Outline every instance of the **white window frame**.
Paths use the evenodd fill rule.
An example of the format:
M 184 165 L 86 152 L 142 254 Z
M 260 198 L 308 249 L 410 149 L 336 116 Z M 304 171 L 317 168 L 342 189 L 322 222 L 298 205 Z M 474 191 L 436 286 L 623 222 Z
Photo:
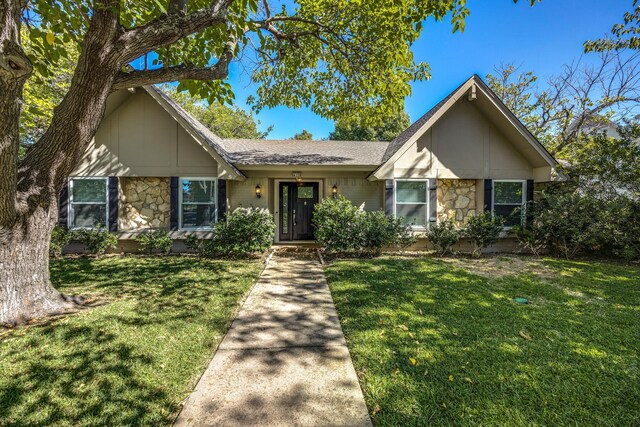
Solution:
M 394 218 L 397 218 L 397 205 L 410 204 L 416 205 L 420 203 L 398 203 L 397 198 L 397 182 L 424 182 L 426 185 L 426 190 L 425 215 L 426 225 L 410 225 L 412 230 L 426 230 L 428 226 L 430 219 L 430 191 L 429 178 L 411 178 L 409 179 L 394 179 L 394 189 L 393 212 Z
M 83 205 L 105 205 L 105 214 L 104 223 L 100 223 L 103 227 L 108 228 L 109 214 L 109 196 L 108 177 L 100 176 L 85 176 L 81 177 L 69 177 L 68 184 L 69 193 L 67 210 L 68 226 L 69 229 L 91 229 L 91 227 L 74 227 L 74 213 L 73 206 L 74 204 Z M 73 184 L 74 180 L 86 180 L 91 179 L 93 180 L 100 179 L 104 181 L 105 185 L 105 194 L 106 198 L 105 203 L 91 202 L 73 202 Z
M 183 180 L 194 181 L 212 181 L 214 184 L 214 202 L 215 206 L 214 223 L 218 221 L 218 212 L 219 208 L 218 203 L 218 178 L 214 177 L 178 177 L 178 222 L 180 230 L 210 230 L 213 225 L 194 227 L 183 227 L 183 191 L 182 182 Z M 196 204 L 209 205 L 212 203 L 192 202 L 188 202 L 188 204 Z
M 521 183 L 522 187 L 522 198 L 520 208 L 521 206 L 521 226 L 525 226 L 526 216 L 527 188 L 527 180 L 515 179 L 499 179 L 497 180 L 493 180 L 492 189 L 492 200 L 491 211 L 492 217 L 495 217 L 494 207 L 496 204 L 495 193 L 495 189 L 496 183 L 507 182 L 517 182 Z M 514 226 L 504 226 L 503 229 L 506 230 L 511 230 Z M 514 205 L 511 203 L 499 203 L 497 205 Z

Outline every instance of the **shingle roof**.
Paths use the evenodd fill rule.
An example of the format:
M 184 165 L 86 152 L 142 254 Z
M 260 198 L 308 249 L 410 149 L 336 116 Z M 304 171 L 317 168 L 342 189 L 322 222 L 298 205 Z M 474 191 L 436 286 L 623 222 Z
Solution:
M 221 143 L 233 163 L 240 165 L 340 165 L 363 166 L 379 166 L 389 143 L 385 141 L 348 141 L 284 140 L 238 139 L 224 139 Z

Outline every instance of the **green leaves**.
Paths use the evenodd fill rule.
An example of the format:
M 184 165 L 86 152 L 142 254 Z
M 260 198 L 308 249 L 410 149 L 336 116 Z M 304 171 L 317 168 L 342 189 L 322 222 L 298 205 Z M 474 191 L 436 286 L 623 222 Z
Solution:
M 410 125 L 410 119 L 408 115 L 405 111 L 401 110 L 396 112 L 393 112 L 386 116 L 378 123 L 366 125 L 372 120 L 353 115 L 347 116 L 336 122 L 334 131 L 329 135 L 329 139 L 336 140 L 375 141 L 390 141 L 396 137 Z
M 207 103 L 203 102 L 198 92 L 192 96 L 187 91 L 183 92 L 177 92 L 176 88 L 168 85 L 163 87 L 163 90 L 179 103 L 191 114 L 218 136 L 225 138 L 249 138 L 254 139 L 266 137 L 271 129 L 270 126 L 265 133 L 258 130 L 260 122 L 256 120 L 254 116 L 246 111 L 236 106 L 230 107 L 219 102 Z M 178 88 L 185 87 L 182 83 Z
M 584 43 L 585 52 L 600 52 L 614 50 L 622 50 L 627 49 L 636 50 L 640 49 L 640 4 L 637 0 L 633 0 L 633 9 L 624 14 L 623 23 L 615 24 L 611 30 L 611 36 L 593 41 L 588 41 Z
M 323 1 L 300 0 L 294 17 L 283 12 L 274 23 L 279 33 L 289 37 L 282 37 L 263 29 L 256 38 L 261 44 L 257 56 L 261 65 L 253 74 L 254 80 L 260 85 L 253 105 L 256 110 L 284 105 L 294 108 L 309 106 L 318 114 L 336 120 L 355 115 L 365 118 L 366 125 L 378 123 L 400 110 L 406 96 L 411 95 L 410 82 L 430 78 L 430 70 L 427 64 L 414 62 L 411 45 L 419 36 L 423 28 L 422 22 L 430 17 L 439 20 L 450 14 L 454 30 L 462 30 L 468 12 L 463 1 L 429 2 L 395 1 L 371 2 Z
M 229 6 L 224 24 L 217 24 L 191 34 L 171 44 L 153 50 L 154 67 L 209 67 L 217 63 L 229 41 L 238 41 L 235 55 L 258 88 L 251 104 L 255 110 L 283 105 L 294 108 L 308 106 L 319 115 L 336 120 L 355 115 L 361 117 L 362 126 L 380 125 L 387 118 L 401 111 L 405 98 L 411 94 L 410 82 L 429 79 L 430 69 L 427 63 L 415 62 L 411 47 L 423 31 L 423 22 L 428 19 L 439 21 L 449 19 L 452 31 L 464 31 L 466 19 L 469 13 L 465 0 L 424 1 L 402 0 L 385 0 L 374 2 L 359 0 L 297 0 L 291 5 L 272 6 L 269 15 L 260 0 L 238 0 Z M 58 1 L 32 0 L 23 18 L 29 22 L 28 35 L 31 45 L 31 57 L 36 70 L 36 80 L 51 77 L 53 70 L 68 59 L 68 52 L 79 52 L 95 11 L 96 3 L 86 0 L 62 0 Z M 167 17 L 167 0 L 120 0 L 119 21 L 123 31 L 161 21 Z M 234 98 L 232 87 L 224 81 L 187 81 L 180 81 L 179 89 L 213 103 L 230 103 Z M 207 0 L 190 0 L 187 6 L 187 15 L 211 6 Z
M 21 113 L 20 128 L 20 140 L 24 147 L 34 143 L 44 133 L 50 122 L 54 109 L 62 99 L 69 87 L 77 55 L 74 44 L 69 41 L 65 42 L 51 33 L 35 29 L 29 34 L 23 26 L 22 31 L 23 48 L 34 65 L 34 75 L 26 82 L 23 93 L 24 105 Z M 47 52 L 50 59 L 43 58 L 42 52 Z

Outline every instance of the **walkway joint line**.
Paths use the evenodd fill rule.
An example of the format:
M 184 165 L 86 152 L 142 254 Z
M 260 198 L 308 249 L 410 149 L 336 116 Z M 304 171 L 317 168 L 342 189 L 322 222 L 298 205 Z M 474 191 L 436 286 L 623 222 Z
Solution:
M 302 258 L 296 254 L 280 254 L 276 252 L 270 257 L 261 276 L 247 297 L 210 363 L 176 420 L 175 426 L 294 426 L 371 427 L 371 422 L 321 264 L 317 258 Z

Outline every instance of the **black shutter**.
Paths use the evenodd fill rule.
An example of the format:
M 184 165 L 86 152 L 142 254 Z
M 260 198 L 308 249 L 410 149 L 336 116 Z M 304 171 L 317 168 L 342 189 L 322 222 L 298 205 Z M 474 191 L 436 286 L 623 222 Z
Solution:
M 534 180 L 530 179 L 528 179 L 526 185 L 526 198 L 527 202 L 529 202 L 533 201 L 534 197 Z
M 178 228 L 179 194 L 178 195 L 179 185 L 179 177 L 170 177 L 170 229 L 174 231 L 179 229 Z
M 493 184 L 491 179 L 485 179 L 484 182 L 484 211 L 489 213 L 492 209 L 493 202 L 492 200 L 492 196 Z
M 110 176 L 108 179 L 108 229 L 110 232 L 114 232 L 118 231 L 118 214 L 119 188 L 118 177 L 114 176 Z
M 394 213 L 393 209 L 394 203 L 394 180 L 385 180 L 385 214 L 392 217 Z
M 526 183 L 526 200 L 527 202 L 525 208 L 525 226 L 531 224 L 532 220 L 532 212 L 531 207 L 534 197 L 534 180 L 530 179 Z
M 429 216 L 428 221 L 433 223 L 437 222 L 437 178 L 432 178 L 428 180 L 429 186 Z
M 219 178 L 217 186 L 217 210 L 218 208 L 217 217 L 218 221 L 225 218 L 227 210 L 227 197 L 226 184 L 226 180 Z
M 69 187 L 68 182 L 65 182 L 64 186 L 63 186 L 59 196 L 59 212 L 58 225 L 65 228 L 68 228 L 68 217 L 69 195 Z

